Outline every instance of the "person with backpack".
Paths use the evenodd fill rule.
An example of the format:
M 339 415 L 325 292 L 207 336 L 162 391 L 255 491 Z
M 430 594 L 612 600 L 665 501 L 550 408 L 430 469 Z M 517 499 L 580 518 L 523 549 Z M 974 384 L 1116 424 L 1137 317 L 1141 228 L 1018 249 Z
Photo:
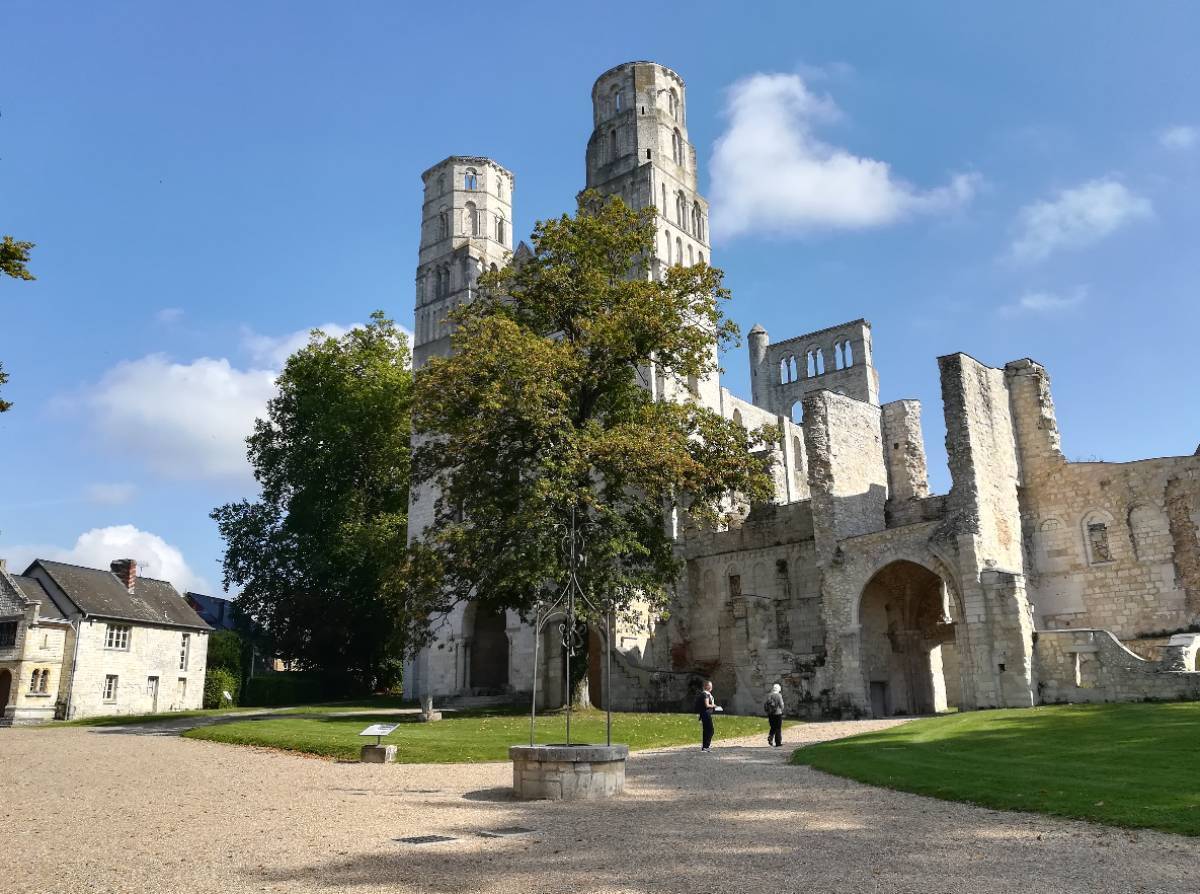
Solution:
M 712 720 L 712 713 L 723 711 L 720 707 L 716 705 L 712 692 L 712 681 L 705 681 L 696 701 L 696 710 L 702 726 L 702 753 L 711 753 L 711 743 L 714 733 L 714 728 Z
M 781 685 L 776 682 L 768 694 L 763 705 L 764 710 L 769 722 L 768 744 L 777 747 L 782 746 L 782 723 L 785 707 L 781 691 Z

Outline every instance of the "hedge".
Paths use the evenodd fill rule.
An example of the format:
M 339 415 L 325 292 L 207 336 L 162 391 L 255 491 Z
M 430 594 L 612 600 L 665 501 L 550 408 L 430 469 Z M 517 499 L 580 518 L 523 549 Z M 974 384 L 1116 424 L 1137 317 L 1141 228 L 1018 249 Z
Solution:
M 206 673 L 203 702 L 203 708 L 231 707 L 238 705 L 239 687 L 239 681 L 237 676 L 225 668 L 209 668 Z M 232 702 L 222 696 L 224 692 L 228 692 L 232 697 Z

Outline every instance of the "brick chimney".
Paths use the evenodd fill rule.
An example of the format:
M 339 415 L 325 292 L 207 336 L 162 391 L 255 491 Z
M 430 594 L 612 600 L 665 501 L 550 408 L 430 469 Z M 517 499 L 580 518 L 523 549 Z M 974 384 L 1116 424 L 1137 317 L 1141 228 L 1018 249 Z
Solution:
M 131 594 L 134 590 L 137 577 L 137 564 L 136 559 L 123 559 L 113 560 L 110 564 L 110 570 L 124 585 Z

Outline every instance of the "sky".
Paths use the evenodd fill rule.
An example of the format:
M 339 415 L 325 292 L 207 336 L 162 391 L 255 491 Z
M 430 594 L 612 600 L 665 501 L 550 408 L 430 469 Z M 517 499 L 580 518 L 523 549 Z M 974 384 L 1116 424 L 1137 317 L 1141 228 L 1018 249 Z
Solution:
M 592 81 L 615 64 L 648 58 L 678 71 L 687 82 L 687 124 L 711 207 L 712 257 L 734 295 L 727 312 L 745 330 L 760 322 L 776 341 L 863 316 L 871 321 L 882 400 L 921 399 L 933 488 L 949 488 L 936 357 L 961 350 L 992 366 L 1029 356 L 1049 368 L 1067 458 L 1118 461 L 1195 452 L 1200 435 L 1194 341 L 1200 328 L 1200 6 L 1183 2 L 1142 5 L 1115 2 L 658 4 L 317 2 L 98 3 L 1 0 L 5 37 L 0 80 L 0 233 L 33 242 L 32 282 L 0 281 L 0 352 L 14 409 L 0 417 L 0 555 L 21 568 L 35 556 L 98 566 L 127 555 L 182 589 L 220 592 L 222 543 L 208 514 L 215 505 L 256 495 L 242 441 L 269 398 L 282 361 L 317 325 L 336 335 L 379 309 L 411 328 L 422 171 L 449 154 L 489 155 L 515 173 L 514 233 L 526 236 L 536 220 L 570 211 L 583 179 Z M 725 385 L 749 397 L 745 347 L 724 355 Z

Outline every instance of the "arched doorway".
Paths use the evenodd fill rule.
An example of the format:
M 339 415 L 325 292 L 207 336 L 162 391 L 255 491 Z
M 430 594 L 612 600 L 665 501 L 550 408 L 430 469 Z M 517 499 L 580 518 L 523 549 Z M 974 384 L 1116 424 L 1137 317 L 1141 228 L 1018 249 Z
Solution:
M 1 720 L 4 716 L 9 703 L 12 687 L 12 673 L 7 669 L 0 669 L 0 718 Z
M 909 715 L 941 712 L 960 704 L 962 691 L 959 650 L 955 635 L 961 616 L 953 591 L 936 573 L 911 561 L 896 561 L 884 567 L 872 577 L 862 592 L 860 608 L 862 667 L 868 700 L 873 716 Z
M 506 632 L 506 618 L 503 610 L 476 606 L 469 634 L 470 642 L 469 687 L 477 694 L 502 694 L 507 691 L 509 680 L 509 644 Z

